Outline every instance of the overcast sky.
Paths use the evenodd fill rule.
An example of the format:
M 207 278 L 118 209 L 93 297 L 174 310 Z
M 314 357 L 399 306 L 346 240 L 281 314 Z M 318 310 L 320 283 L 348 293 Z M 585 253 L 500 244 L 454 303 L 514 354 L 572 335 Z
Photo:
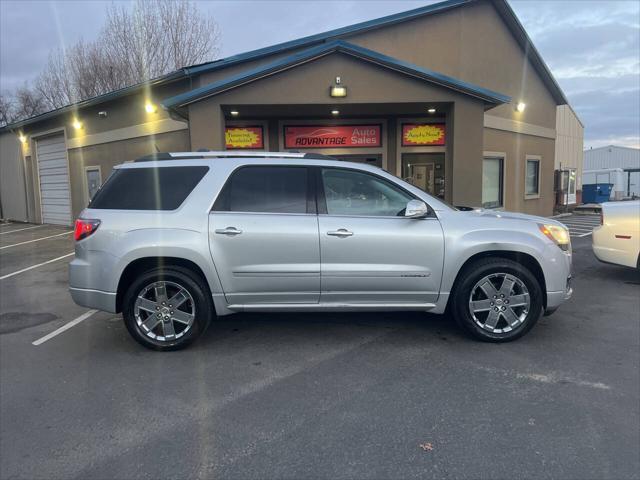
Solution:
M 616 144 L 640 148 L 640 4 L 637 0 L 619 1 L 564 1 L 510 0 L 511 4 L 586 127 L 585 147 Z M 222 32 L 222 56 L 237 53 L 425 5 L 433 1 L 394 0 L 272 1 L 212 1 L 197 1 L 201 9 L 211 13 L 220 25 Z M 72 43 L 81 38 L 92 40 L 103 23 L 107 1 L 31 0 L 0 0 L 0 90 L 10 90 L 35 77 L 45 63 L 49 50 L 55 46 Z

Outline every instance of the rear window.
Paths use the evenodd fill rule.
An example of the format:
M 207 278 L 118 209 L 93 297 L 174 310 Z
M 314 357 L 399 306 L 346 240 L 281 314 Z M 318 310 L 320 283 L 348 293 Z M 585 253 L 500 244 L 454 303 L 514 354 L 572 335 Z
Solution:
M 146 210 L 175 210 L 180 206 L 210 168 L 204 166 L 184 167 L 128 168 L 115 170 L 90 203 L 88 208 L 95 209 Z

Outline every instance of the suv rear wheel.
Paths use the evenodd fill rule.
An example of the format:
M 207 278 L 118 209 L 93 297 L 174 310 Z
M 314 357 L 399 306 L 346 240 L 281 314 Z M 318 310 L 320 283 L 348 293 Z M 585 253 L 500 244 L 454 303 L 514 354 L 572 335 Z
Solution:
M 468 266 L 460 274 L 461 279 L 456 287 L 452 300 L 453 304 L 452 312 L 458 324 L 476 338 L 487 342 L 505 342 L 515 340 L 529 331 L 539 319 L 543 311 L 542 290 L 535 276 L 524 266 L 511 260 L 500 258 L 485 258 L 477 261 Z
M 154 269 L 144 273 L 134 281 L 127 291 L 123 300 L 123 315 L 126 327 L 135 340 L 146 347 L 157 350 L 175 350 L 186 347 L 203 333 L 210 322 L 213 310 L 212 300 L 204 283 L 199 276 L 184 268 L 178 267 L 166 267 L 161 269 Z

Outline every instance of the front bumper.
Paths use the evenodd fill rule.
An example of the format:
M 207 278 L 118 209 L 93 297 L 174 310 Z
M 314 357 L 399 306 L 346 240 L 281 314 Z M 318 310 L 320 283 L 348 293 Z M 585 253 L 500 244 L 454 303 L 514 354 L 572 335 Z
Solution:
M 560 305 L 571 298 L 573 293 L 573 289 L 571 285 L 572 278 L 570 274 L 567 278 L 565 291 L 557 291 L 547 292 L 547 303 L 545 311 L 545 315 L 549 315 L 553 313 Z
M 69 287 L 70 294 L 75 303 L 81 306 L 104 311 L 112 313 L 116 313 L 116 292 L 106 292 L 97 290 Z

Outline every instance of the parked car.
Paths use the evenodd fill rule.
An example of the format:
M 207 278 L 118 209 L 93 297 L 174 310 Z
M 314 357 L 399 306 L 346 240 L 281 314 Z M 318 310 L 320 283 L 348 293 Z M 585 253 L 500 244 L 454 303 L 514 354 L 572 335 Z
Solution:
M 640 269 L 640 201 L 607 202 L 602 204 L 601 215 L 601 225 L 593 229 L 592 245 L 595 256 L 602 262 L 615 264 Z
M 448 310 L 463 328 L 481 341 L 502 342 L 516 339 L 530 330 L 544 311 L 550 313 L 571 296 L 571 245 L 567 229 L 556 220 L 520 214 L 491 211 L 460 211 L 376 167 L 334 160 L 315 154 L 202 152 L 161 154 L 118 166 L 75 223 L 75 258 L 70 265 L 70 292 L 77 304 L 110 312 L 121 312 L 131 336 L 147 347 L 166 351 L 186 346 L 203 332 L 213 317 L 239 312 L 426 311 L 441 314 Z

